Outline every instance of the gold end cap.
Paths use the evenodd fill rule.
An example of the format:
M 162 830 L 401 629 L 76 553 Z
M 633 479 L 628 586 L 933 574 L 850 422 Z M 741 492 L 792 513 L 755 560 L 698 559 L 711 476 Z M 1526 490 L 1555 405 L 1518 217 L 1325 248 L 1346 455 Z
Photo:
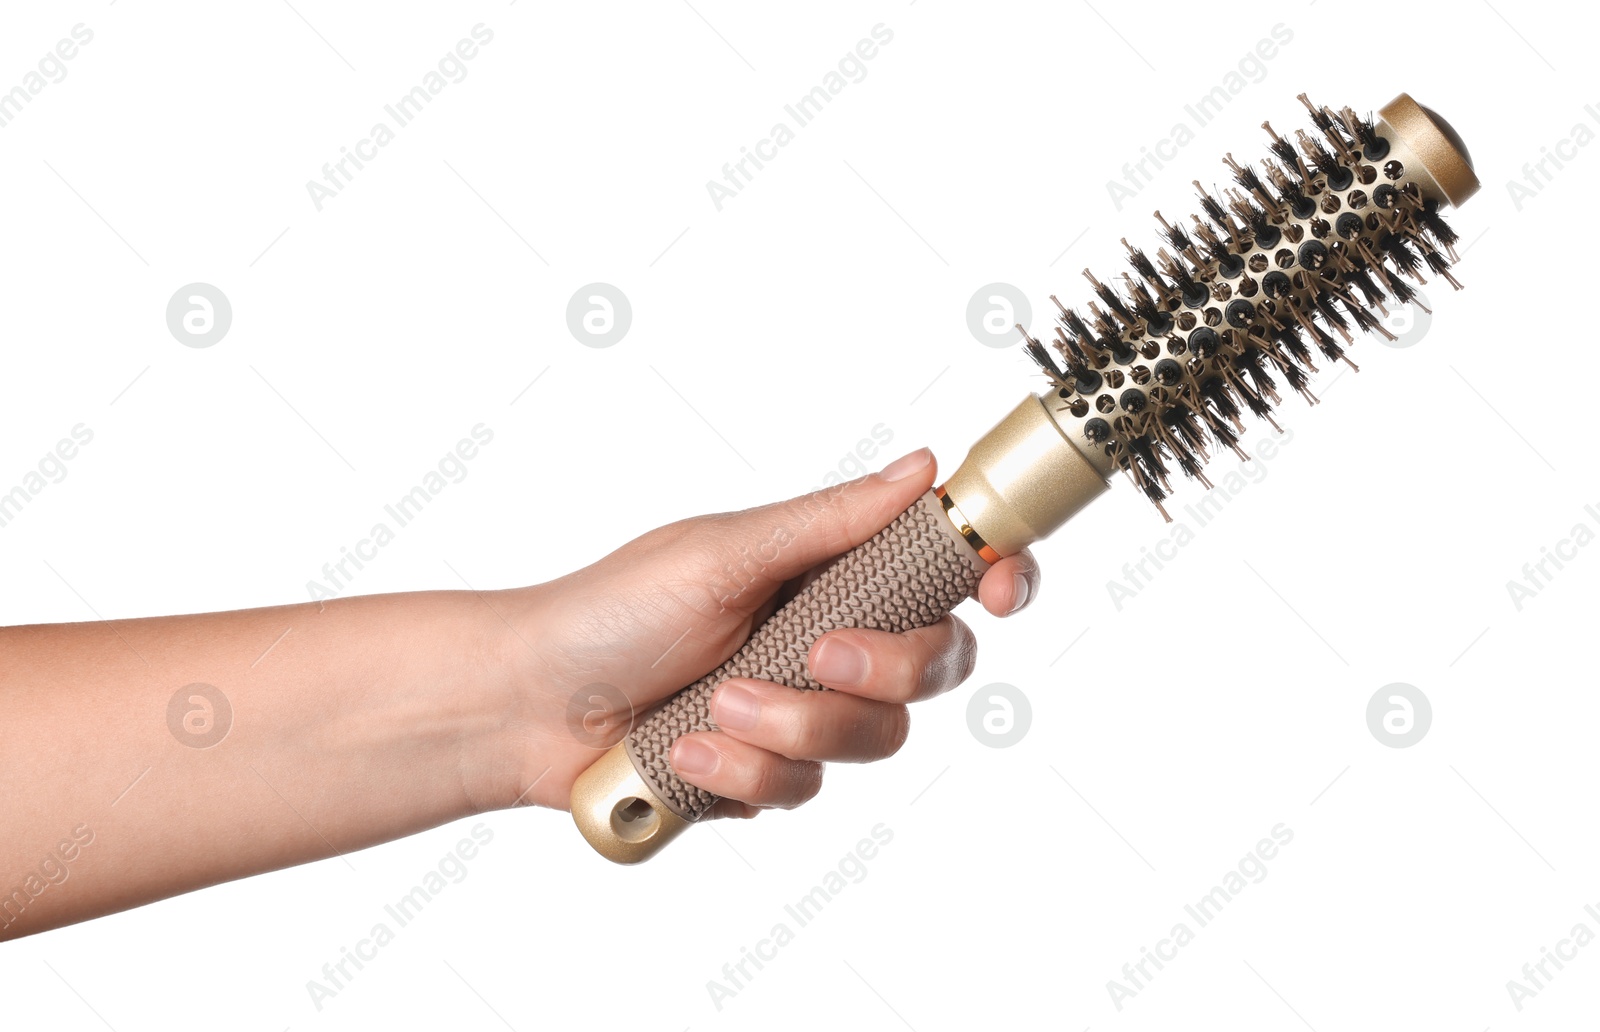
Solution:
M 1419 160 L 1437 187 L 1442 200 L 1457 208 L 1479 190 L 1481 185 L 1475 173 L 1469 151 L 1457 131 L 1436 112 L 1418 103 L 1408 94 L 1402 93 L 1379 111 L 1379 116 L 1391 135 L 1399 140 Z
M 608 750 L 575 781 L 570 799 L 571 814 L 581 833 L 594 849 L 608 859 L 619 864 L 636 864 L 651 858 L 692 825 L 659 800 L 634 767 L 623 742 Z

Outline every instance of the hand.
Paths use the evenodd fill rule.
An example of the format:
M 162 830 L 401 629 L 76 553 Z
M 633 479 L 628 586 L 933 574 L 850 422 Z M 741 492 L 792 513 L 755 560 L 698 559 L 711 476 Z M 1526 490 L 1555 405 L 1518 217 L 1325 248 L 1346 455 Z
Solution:
M 873 537 L 933 485 L 936 463 L 925 448 L 891 463 L 884 471 L 811 496 L 736 513 L 693 518 L 652 531 L 583 570 L 525 591 L 509 593 L 508 623 L 516 632 L 510 663 L 528 673 L 508 690 L 504 769 L 518 778 L 501 789 L 503 800 L 565 808 L 574 779 L 628 731 L 632 716 L 644 713 L 715 668 L 740 648 L 752 632 L 834 557 Z M 904 742 L 910 725 L 907 704 L 945 693 L 971 675 L 975 656 L 974 634 L 959 618 L 948 616 L 930 627 L 900 634 L 860 629 L 835 630 L 821 637 L 808 654 L 812 677 L 833 692 L 810 692 L 750 679 L 729 680 L 715 689 L 711 710 L 720 730 L 687 735 L 675 743 L 670 761 L 683 779 L 723 798 L 711 815 L 749 817 L 765 808 L 797 806 L 818 793 L 825 761 L 864 762 L 891 756 Z M 1036 592 L 1039 574 L 1031 554 L 1024 552 L 995 563 L 980 583 L 979 598 L 986 610 L 1000 617 L 1023 608 Z M 771 541 L 793 538 L 770 561 Z

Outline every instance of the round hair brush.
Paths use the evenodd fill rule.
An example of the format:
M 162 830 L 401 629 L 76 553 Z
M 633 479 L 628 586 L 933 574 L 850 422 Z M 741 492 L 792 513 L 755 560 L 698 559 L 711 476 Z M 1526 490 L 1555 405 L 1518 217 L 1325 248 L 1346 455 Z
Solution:
M 1048 392 L 1027 397 L 976 443 L 960 467 L 875 537 L 837 560 L 775 614 L 728 661 L 643 718 L 575 782 L 570 809 L 583 835 L 602 855 L 621 864 L 645 861 L 706 813 L 717 798 L 681 780 L 668 763 L 670 746 L 683 733 L 716 729 L 707 709 L 714 687 L 730 677 L 750 677 L 816 691 L 806 665 L 810 647 L 824 632 L 848 626 L 900 632 L 934 623 L 974 592 L 988 565 L 1050 534 L 1108 487 L 1108 478 L 1119 471 L 1160 510 L 1176 472 L 1209 487 L 1203 464 L 1219 449 L 1249 457 L 1239 446 L 1244 410 L 1278 427 L 1271 412 L 1287 388 L 1316 404 L 1310 381 L 1320 365 L 1346 362 L 1353 329 L 1385 334 L 1386 305 L 1414 302 L 1414 285 L 1433 275 L 1460 289 L 1450 270 L 1457 236 L 1440 217 L 1442 207 L 1462 204 L 1479 186 L 1465 145 L 1441 117 L 1402 94 L 1372 118 L 1314 105 L 1301 95 L 1314 127 L 1285 139 L 1265 124 L 1271 153 L 1260 169 L 1225 158 L 1234 185 L 1217 196 L 1197 185 L 1201 210 L 1188 226 L 1160 221 L 1164 243 L 1152 255 L 1129 246 L 1128 271 L 1104 283 L 1085 270 L 1095 298 L 1081 311 L 1061 305 L 1053 339 L 1046 345 L 1021 329 L 1025 348 L 1051 382 Z

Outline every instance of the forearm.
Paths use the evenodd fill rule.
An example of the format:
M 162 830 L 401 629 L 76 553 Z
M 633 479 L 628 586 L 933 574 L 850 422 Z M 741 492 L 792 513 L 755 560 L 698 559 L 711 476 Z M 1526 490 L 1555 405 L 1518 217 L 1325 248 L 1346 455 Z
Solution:
M 502 713 L 520 659 L 496 610 L 516 607 L 516 593 L 431 592 L 358 598 L 272 609 L 140 620 L 0 629 L 0 703 L 5 731 L 0 737 L 0 780 L 8 789 L 0 810 L 0 939 L 38 931 L 235 878 L 352 851 L 509 802 Z M 223 702 L 208 703 L 199 684 L 213 686 Z

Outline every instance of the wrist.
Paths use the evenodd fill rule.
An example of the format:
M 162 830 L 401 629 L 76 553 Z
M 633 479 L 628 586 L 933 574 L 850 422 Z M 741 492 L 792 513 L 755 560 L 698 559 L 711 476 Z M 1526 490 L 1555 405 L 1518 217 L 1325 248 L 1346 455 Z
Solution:
M 549 655 L 549 637 L 555 627 L 550 613 L 552 589 L 545 584 L 478 594 L 482 663 L 472 701 L 485 730 L 464 758 L 464 782 L 475 786 L 471 793 L 481 811 L 533 805 L 565 809 L 568 788 L 575 773 L 562 731 L 567 699 L 559 693 L 559 665 Z

